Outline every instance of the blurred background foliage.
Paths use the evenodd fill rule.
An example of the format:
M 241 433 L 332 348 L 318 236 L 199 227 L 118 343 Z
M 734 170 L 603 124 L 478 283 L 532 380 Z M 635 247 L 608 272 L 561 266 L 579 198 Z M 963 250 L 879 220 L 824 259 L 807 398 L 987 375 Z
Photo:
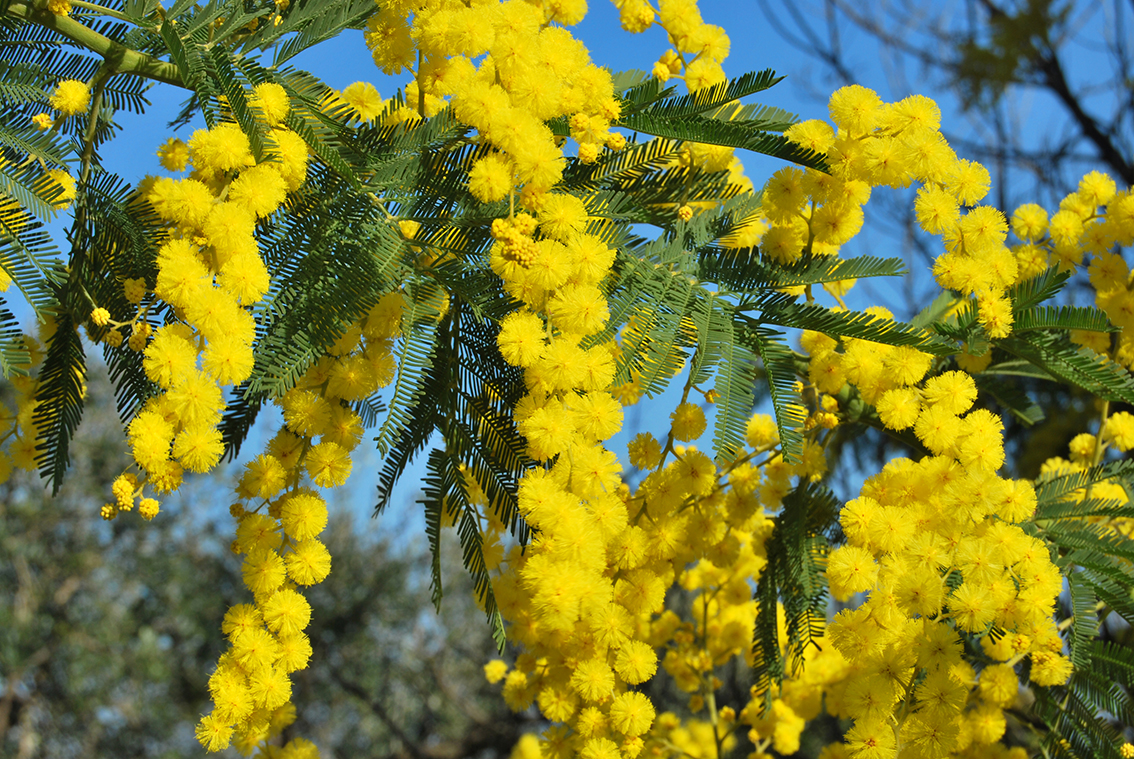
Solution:
M 17 758 L 176 757 L 201 755 L 193 726 L 208 706 L 207 679 L 224 644 L 220 626 L 226 608 L 243 600 L 239 560 L 228 549 L 229 525 L 211 520 L 209 512 L 223 514 L 228 491 L 223 473 L 199 483 L 190 500 L 201 510 L 172 506 L 147 525 L 133 518 L 105 522 L 98 516 L 107 483 L 127 466 L 109 381 L 101 375 L 90 377 L 88 416 L 76 442 L 74 469 L 59 496 L 51 498 L 33 474 L 17 473 L 0 490 L 0 756 Z M 507 756 L 526 720 L 507 711 L 495 689 L 484 681 L 482 666 L 493 654 L 493 642 L 469 591 L 461 592 L 460 556 L 449 555 L 452 590 L 438 616 L 428 601 L 428 549 L 414 531 L 376 536 L 372 523 L 359 530 L 342 503 L 325 535 L 335 558 L 333 574 L 309 595 L 314 614 L 309 634 L 318 653 L 294 681 L 297 701 L 306 705 L 291 730 L 317 741 L 327 757 L 396 757 L 406 759 Z

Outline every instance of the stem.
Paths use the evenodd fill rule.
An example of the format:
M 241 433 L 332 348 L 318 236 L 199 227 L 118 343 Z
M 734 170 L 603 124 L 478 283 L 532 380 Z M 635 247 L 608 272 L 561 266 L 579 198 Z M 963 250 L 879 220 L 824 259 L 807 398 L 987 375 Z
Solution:
M 103 99 L 105 84 L 112 72 L 108 62 L 104 62 L 97 71 L 92 82 L 92 101 L 89 113 L 87 126 L 84 136 L 83 150 L 81 158 L 79 182 L 80 186 L 86 183 L 90 173 L 94 149 L 95 136 Z
M 420 49 L 418 52 L 418 61 L 417 70 L 415 74 L 418 90 L 418 109 L 419 115 L 423 120 L 425 117 L 425 95 L 422 83 L 422 78 L 421 74 L 424 62 L 424 56 Z
M 1109 413 L 1109 400 L 1104 400 L 1102 406 L 1098 433 L 1095 439 L 1094 450 L 1092 456 L 1092 466 L 1098 466 L 1101 462 L 1102 457 L 1105 449 L 1105 445 L 1102 441 L 1102 437 Z
M 4 14 L 50 29 L 85 49 L 102 56 L 111 67 L 111 72 L 133 75 L 189 89 L 182 80 L 179 70 L 174 64 L 160 61 L 150 56 L 126 47 L 98 33 L 68 16 L 57 16 L 46 9 L 44 0 L 33 0 L 29 2 L 12 2 L 5 10 Z
M 107 7 L 83 0 L 70 0 L 70 4 L 75 7 L 78 7 L 93 11 L 99 14 L 111 17 L 127 23 L 131 23 L 136 25 L 136 22 L 120 12 Z

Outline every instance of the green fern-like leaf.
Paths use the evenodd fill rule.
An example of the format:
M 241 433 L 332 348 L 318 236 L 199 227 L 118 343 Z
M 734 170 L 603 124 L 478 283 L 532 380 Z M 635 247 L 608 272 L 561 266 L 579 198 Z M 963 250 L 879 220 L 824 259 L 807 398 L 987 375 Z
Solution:
M 758 123 L 719 121 L 701 116 L 668 117 L 655 115 L 647 109 L 623 117 L 617 122 L 617 126 L 655 136 L 697 143 L 718 145 L 748 150 L 815 169 L 825 169 L 825 163 L 820 155 L 791 142 L 780 134 L 764 131 Z
M 52 484 L 53 494 L 58 493 L 70 462 L 69 453 L 70 442 L 81 420 L 84 406 L 86 367 L 85 355 L 79 333 L 68 314 L 61 314 L 57 319 L 56 330 L 48 342 L 45 359 L 40 371 L 36 398 L 38 402 L 33 418 L 36 427 L 40 432 L 40 443 L 37 447 L 36 461 L 42 476 Z
M 778 77 L 773 70 L 768 69 L 760 72 L 749 72 L 740 77 L 685 95 L 666 98 L 652 103 L 646 111 L 652 115 L 669 118 L 678 118 L 704 114 L 726 104 L 768 89 L 784 79 Z M 795 119 L 780 119 L 774 121 L 770 120 L 758 128 L 768 131 L 782 131 L 793 123 Z
M 855 338 L 897 346 L 909 346 L 934 355 L 945 356 L 954 355 L 956 347 L 942 341 L 926 331 L 914 328 L 904 323 L 880 319 L 865 313 L 833 311 L 819 305 L 790 302 L 782 302 L 766 306 L 760 310 L 760 321 L 786 327 L 819 331 L 832 336 Z
M 1045 371 L 1054 378 L 1084 389 L 1103 399 L 1134 404 L 1134 377 L 1122 366 L 1084 347 L 1074 346 L 1057 336 L 1040 333 L 1026 333 L 1019 336 L 1003 339 L 997 342 L 999 347 Z
M 1014 313 L 1031 309 L 1053 298 L 1064 286 L 1072 274 L 1071 270 L 1063 270 L 1058 267 L 1052 267 L 1031 278 L 1023 281 L 1010 288 L 1007 293 L 1013 304 Z
M 1045 305 L 1017 311 L 1013 328 L 1015 334 L 1037 330 L 1082 330 L 1100 332 L 1115 332 L 1119 329 L 1111 324 L 1105 312 L 1093 307 L 1059 306 Z
M 769 706 L 774 686 L 778 686 L 787 674 L 799 674 L 805 652 L 823 632 L 826 618 L 827 586 L 824 571 L 830 530 L 838 513 L 839 501 L 829 490 L 807 482 L 795 488 L 784 498 L 783 509 L 775 518 L 771 535 L 765 544 L 767 562 L 758 579 L 755 597 L 759 608 L 753 642 L 755 695 L 765 695 L 765 709 Z M 777 620 L 779 603 L 783 604 L 786 623 L 786 660 L 781 654 Z
M 801 460 L 803 449 L 802 429 L 808 412 L 795 388 L 796 379 L 794 354 L 783 340 L 782 334 L 761 326 L 746 316 L 737 323 L 739 340 L 760 357 L 767 379 L 776 419 L 782 453 L 785 461 L 795 463 Z

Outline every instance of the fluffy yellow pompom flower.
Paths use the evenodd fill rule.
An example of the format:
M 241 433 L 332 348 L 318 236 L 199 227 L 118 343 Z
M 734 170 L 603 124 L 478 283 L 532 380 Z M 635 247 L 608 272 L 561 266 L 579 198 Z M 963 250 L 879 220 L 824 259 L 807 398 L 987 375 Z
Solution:
M 917 220 L 922 229 L 931 234 L 940 234 L 952 230 L 958 222 L 960 217 L 958 201 L 955 197 L 943 189 L 935 185 L 926 185 L 919 189 L 915 201 L 914 208 Z
M 315 446 L 309 451 L 305 463 L 307 471 L 315 484 L 321 487 L 336 487 L 343 484 L 349 476 L 352 468 L 352 464 L 349 451 L 337 444 L 327 441 Z
M 626 692 L 616 697 L 611 705 L 609 714 L 612 727 L 627 736 L 636 736 L 645 733 L 653 723 L 655 716 L 655 709 L 646 695 L 638 692 Z
M 185 425 L 214 425 L 218 423 L 225 406 L 220 389 L 211 378 L 199 372 L 191 372 L 188 376 L 180 380 L 166 396 L 169 407 Z
M 331 557 L 325 546 L 319 541 L 314 538 L 302 541 L 295 546 L 293 552 L 288 554 L 285 558 L 288 576 L 297 584 L 306 586 L 321 582 L 329 574 L 331 567 Z
M 1090 171 L 1080 180 L 1077 190 L 1077 194 L 1082 197 L 1092 206 L 1106 205 L 1113 199 L 1116 193 L 1116 185 L 1114 180 L 1104 173 L 1096 171 Z
M 548 304 L 548 310 L 555 326 L 567 334 L 578 335 L 591 335 L 603 330 L 609 318 L 609 309 L 606 299 L 596 286 L 585 285 L 567 285 L 560 289 Z
M 924 393 L 926 404 L 940 407 L 946 413 L 957 415 L 961 414 L 968 410 L 976 399 L 977 389 L 972 377 L 962 372 L 950 371 L 932 378 L 926 382 Z
M 185 170 L 189 159 L 189 150 L 187 144 L 180 139 L 171 137 L 158 149 L 157 153 L 161 165 L 169 171 L 178 172 Z
M 479 200 L 483 202 L 493 202 L 503 199 L 513 187 L 512 169 L 510 164 L 505 157 L 500 154 L 490 154 L 478 160 L 470 170 L 468 186 L 470 193 Z
M 661 454 L 660 442 L 648 432 L 637 433 L 635 438 L 628 445 L 628 452 L 632 466 L 642 470 L 652 469 L 659 463 Z
M 533 366 L 538 360 L 544 346 L 545 325 L 541 318 L 535 314 L 524 310 L 511 313 L 502 322 L 497 341 L 502 357 L 512 366 L 527 367 Z
M 266 514 L 248 514 L 241 520 L 236 533 L 235 549 L 242 553 L 251 553 L 259 549 L 268 549 L 277 550 L 281 547 L 283 539 L 279 533 L 279 524 L 274 518 Z
M 921 410 L 920 392 L 914 388 L 901 388 L 885 392 L 877 404 L 877 409 L 880 419 L 887 428 L 895 430 L 903 430 L 913 426 L 916 422 Z
M 878 566 L 870 552 L 860 547 L 852 545 L 844 545 L 834 550 L 828 558 L 827 573 L 832 594 L 837 600 L 844 601 L 856 593 L 863 592 L 873 587 L 878 577 Z
M 233 641 L 232 655 L 236 662 L 247 671 L 252 671 L 270 666 L 277 657 L 279 652 L 279 644 L 267 630 L 260 628 L 254 628 L 238 634 Z
M 294 389 L 284 395 L 280 403 L 282 407 L 285 422 L 290 429 L 299 434 L 309 437 L 314 437 L 321 434 L 325 431 L 330 420 L 330 406 L 326 401 L 314 392 Z
M 746 429 L 746 441 L 751 448 L 756 449 L 762 448 L 777 442 L 779 438 L 778 429 L 775 419 L 766 414 L 758 414 L 749 419 Z
M 286 534 L 297 541 L 303 541 L 318 536 L 326 526 L 328 519 L 327 507 L 325 501 L 313 492 L 301 490 L 287 497 L 283 502 L 280 512 L 280 520 Z
M 1040 239 L 1047 230 L 1048 220 L 1047 211 L 1037 204 L 1023 204 L 1016 209 L 1011 220 L 1011 225 L 1013 233 L 1022 240 L 1030 242 Z
M 271 82 L 265 82 L 254 87 L 251 99 L 251 103 L 263 117 L 268 126 L 275 126 L 285 119 L 290 109 L 290 102 L 288 94 L 281 85 Z
M 164 220 L 191 227 L 201 225 L 214 204 L 214 197 L 208 186 L 196 179 L 175 180 L 170 178 L 162 177 L 155 180 L 146 197 L 160 217 Z
M 83 113 L 88 109 L 90 101 L 90 90 L 88 84 L 77 80 L 66 80 L 59 83 L 51 96 L 49 100 L 50 105 L 58 110 L 66 116 L 75 115 Z
M 571 687 L 583 698 L 588 701 L 595 702 L 600 701 L 608 697 L 613 691 L 615 680 L 613 671 L 604 660 L 594 659 L 589 659 L 580 663 L 575 669 L 571 679 Z
M 255 165 L 248 138 L 240 128 L 233 124 L 222 124 L 210 130 L 196 130 L 187 145 L 195 168 L 206 180 Z
M 267 548 L 255 549 L 247 555 L 242 567 L 242 575 L 244 583 L 252 592 L 258 595 L 270 593 L 278 589 L 283 583 L 285 579 L 285 570 L 284 561 L 276 551 Z
M 158 331 L 154 339 L 146 349 L 143 364 L 147 377 L 166 389 L 171 388 L 175 380 L 188 374 L 193 369 L 197 356 L 195 348 L 192 343 L 169 327 L 164 327 Z
M 687 402 L 679 404 L 670 416 L 672 423 L 672 430 L 675 439 L 681 441 L 693 441 L 700 437 L 706 429 L 706 420 L 704 412 L 699 406 Z
M 882 113 L 882 100 L 874 91 L 859 85 L 852 85 L 838 89 L 831 97 L 829 103 L 829 112 L 835 124 L 856 136 L 870 131 L 875 128 Z
M 794 143 L 819 153 L 825 154 L 834 143 L 835 134 L 831 126 L 824 121 L 813 119 L 794 124 L 784 132 L 784 136 Z
M 229 185 L 228 200 L 252 213 L 258 218 L 263 218 L 271 214 L 282 205 L 286 198 L 288 186 L 277 165 L 270 163 L 263 163 L 245 170 Z
M 1134 447 L 1134 416 L 1127 412 L 1121 411 L 1113 414 L 1108 418 L 1103 429 L 1103 439 L 1112 444 L 1120 451 L 1124 452 Z
M 347 86 L 342 92 L 342 99 L 348 103 L 362 121 L 368 122 L 372 121 L 382 113 L 383 101 L 377 89 L 371 83 L 359 81 Z
M 507 673 L 508 667 L 506 663 L 499 659 L 495 659 L 484 665 L 484 672 L 486 679 L 489 683 L 494 684 L 502 680 Z
M 573 195 L 563 194 L 548 194 L 538 214 L 540 229 L 545 235 L 564 241 L 583 230 L 587 219 L 587 211 L 582 201 Z
M 615 662 L 615 671 L 624 681 L 630 684 L 639 684 L 651 679 L 657 670 L 657 656 L 653 648 L 643 641 L 639 640 L 630 640 L 619 649 Z
M 224 445 L 220 431 L 210 426 L 192 426 L 181 431 L 173 443 L 172 454 L 189 471 L 201 473 L 211 470 L 219 461 L 224 451 Z
M 988 170 L 982 164 L 961 159 L 954 166 L 947 176 L 945 188 L 951 194 L 963 205 L 969 206 L 974 205 L 984 198 L 988 193 L 991 182 Z
M 196 738 L 208 752 L 218 752 L 225 749 L 230 745 L 232 736 L 234 730 L 232 726 L 220 718 L 215 712 L 203 717 L 195 729 Z
M 207 345 L 202 357 L 202 368 L 221 385 L 238 384 L 251 376 L 254 360 L 252 349 L 239 335 L 227 334 L 215 339 Z
M 576 402 L 572 402 L 571 415 L 577 431 L 587 439 L 598 441 L 607 440 L 621 429 L 623 417 L 622 406 L 607 392 L 593 391 L 585 394 Z
M 293 672 L 306 668 L 313 651 L 309 640 L 303 633 L 288 634 L 284 633 L 278 637 L 279 655 L 276 664 L 286 672 Z
M 276 457 L 267 455 L 257 456 L 245 465 L 244 474 L 240 476 L 240 483 L 239 490 L 241 495 L 247 498 L 270 498 L 282 490 L 287 482 L 287 472 Z
M 226 613 L 222 622 L 222 632 L 226 634 L 231 641 L 246 631 L 258 628 L 262 623 L 262 616 L 259 610 L 255 606 L 248 604 L 240 604 L 230 608 Z M 222 672 L 224 668 L 220 668 L 217 673 Z M 210 678 L 210 689 L 212 689 L 212 682 Z
M 263 618 L 268 629 L 279 634 L 293 634 L 304 631 L 311 619 L 311 608 L 308 602 L 300 593 L 288 588 L 284 588 L 274 593 L 262 606 Z

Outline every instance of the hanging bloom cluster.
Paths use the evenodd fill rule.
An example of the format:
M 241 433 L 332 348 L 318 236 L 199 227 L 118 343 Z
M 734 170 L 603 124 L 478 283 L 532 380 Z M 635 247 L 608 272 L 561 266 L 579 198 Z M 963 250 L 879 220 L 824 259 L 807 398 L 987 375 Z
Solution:
M 266 452 L 247 464 L 236 490 L 241 501 L 230 508 L 238 523 L 233 551 L 244 556 L 242 571 L 244 584 L 253 593 L 254 603 L 234 606 L 227 613 L 222 627 L 230 643 L 208 685 L 215 707 L 198 726 L 198 739 L 212 752 L 234 743 L 246 755 L 295 720 L 295 708 L 291 703 L 290 674 L 306 667 L 313 648 L 304 632 L 312 612 L 300 589 L 323 581 L 331 569 L 331 556 L 319 538 L 328 521 L 326 501 L 317 492 L 302 485 L 305 473 L 317 487 L 335 487 L 343 484 L 351 470 L 351 453 L 361 440 L 363 425 L 350 404 L 368 397 L 393 378 L 394 363 L 389 350 L 390 341 L 399 334 L 403 303 L 400 293 L 387 295 L 362 322 L 352 325 L 321 361 L 317 363 L 278 402 L 286 422 L 268 444 Z M 318 756 L 313 744 L 298 737 L 287 745 L 294 759 Z
M 1023 204 L 1011 216 L 1011 230 L 1022 243 L 1013 249 L 1020 269 L 1020 279 L 1035 276 L 1050 266 L 1055 265 L 1072 274 L 1085 268 L 1095 294 L 1094 305 L 1103 310 L 1118 333 L 1072 329 L 1069 340 L 1129 368 L 1134 368 L 1134 295 L 1131 291 L 1131 271 L 1118 247 L 1130 247 L 1134 242 L 1134 193 L 1129 189 L 1118 193 L 1114 180 L 1101 172 L 1089 172 L 1080 181 L 1077 190 L 1061 200 L 1059 210 L 1050 216 L 1044 208 L 1036 204 Z M 1104 403 L 1096 435 L 1085 431 L 1071 440 L 1069 461 L 1057 457 L 1044 462 L 1041 474 L 1053 476 L 1083 471 L 1102 462 L 1108 447 L 1124 453 L 1134 448 L 1134 415 L 1124 411 L 1110 413 L 1110 406 Z M 1079 502 L 1088 497 L 1123 506 L 1130 502 L 1124 488 L 1113 480 L 1075 491 L 1067 497 Z M 1134 536 L 1134 519 L 1099 514 L 1089 520 L 1128 536 Z M 1091 257 L 1084 265 L 1084 254 Z
M 826 156 L 831 176 L 810 170 L 783 169 L 773 176 L 765 190 L 766 212 L 775 223 L 764 238 L 761 247 L 778 260 L 788 262 L 805 252 L 832 253 L 862 227 L 862 205 L 869 199 L 871 186 L 908 187 L 913 181 L 922 182 L 915 205 L 918 222 L 929 233 L 942 236 L 946 251 L 937 260 L 934 271 L 940 286 L 977 298 L 980 322 L 992 337 L 1005 337 L 1011 332 L 1012 310 L 1005 292 L 1019 277 L 1015 258 L 1006 246 L 1007 221 L 999 209 L 975 205 L 987 194 L 990 182 L 987 170 L 979 164 L 958 158 L 939 132 L 940 114 L 935 102 L 922 96 L 912 96 L 893 104 L 884 103 L 873 91 L 855 84 L 835 92 L 830 101 L 830 112 L 835 128 L 819 120 L 807 121 L 788 129 L 787 137 Z
M 249 310 L 265 296 L 271 283 L 255 235 L 257 224 L 277 211 L 305 180 L 308 156 L 305 140 L 280 125 L 290 109 L 287 93 L 278 85 L 266 82 L 248 93 L 253 110 L 269 132 L 264 159 L 257 164 L 243 131 L 231 122 L 196 132 L 187 144 L 172 138 L 158 151 L 163 166 L 174 173 L 192 169 L 184 178 L 150 178 L 142 183 L 141 195 L 168 227 L 157 257 L 157 277 L 151 289 L 143 278 L 123 282 L 126 300 L 138 308 L 122 322 L 97 305 L 90 315 L 90 330 L 102 340 L 143 352 L 143 370 L 162 392 L 147 401 L 127 427 L 137 472 L 125 472 L 112 486 L 115 502 L 102 507 L 107 520 L 136 506 L 146 520 L 158 514 L 157 498 L 143 496 L 147 488 L 155 495 L 177 491 L 185 471 L 206 472 L 215 468 L 225 448 L 218 425 L 225 407 L 222 392 L 252 375 L 255 322 Z M 289 674 L 306 667 L 312 648 L 304 632 L 312 611 L 300 589 L 321 582 L 330 572 L 331 556 L 318 538 L 327 523 L 327 504 L 317 492 L 302 485 L 308 480 L 319 488 L 341 486 L 351 471 L 351 453 L 362 438 L 363 422 L 352 406 L 390 382 L 395 370 L 389 344 L 399 334 L 404 300 L 396 292 L 382 299 L 366 318 L 355 324 L 276 402 L 286 422 L 261 455 L 246 465 L 231 512 L 238 522 L 232 551 L 245 557 L 241 574 L 254 602 L 230 608 L 222 625 L 230 645 L 208 683 L 215 709 L 198 724 L 197 737 L 210 752 L 235 744 L 247 754 L 295 720 Z M 293 758 L 318 756 L 312 743 L 298 737 L 286 747 Z M 167 305 L 173 318 L 154 330 L 148 315 Z
M 129 510 L 147 485 L 156 495 L 178 490 L 184 471 L 207 472 L 217 464 L 225 448 L 218 425 L 225 406 L 221 389 L 245 381 L 252 371 L 255 322 L 248 309 L 265 295 L 271 282 L 254 235 L 257 222 L 274 212 L 305 179 L 307 146 L 295 133 L 277 126 L 283 115 L 265 110 L 264 117 L 270 128 L 271 147 L 261 164 L 254 161 L 246 135 L 233 123 L 195 132 L 187 147 L 168 142 L 160 154 L 166 167 L 179 172 L 192 163 L 192 173 L 183 179 L 153 178 L 143 183 L 143 196 L 170 230 L 156 257 L 158 272 L 150 298 L 148 284 L 140 278 L 123 282 L 126 300 L 139 308 L 124 321 L 115 320 L 105 308 L 95 306 L 90 322 L 103 340 L 116 345 L 126 339 L 131 349 L 142 351 L 145 373 L 163 392 L 149 399 L 128 426 L 132 454 L 142 476 L 121 478 L 115 485 L 116 503 L 104 506 L 104 516 L 112 519 L 119 510 Z M 177 318 L 154 330 L 147 316 L 160 303 L 168 304 Z M 144 518 L 153 519 L 159 507 L 155 498 L 144 498 L 139 510 Z M 273 88 L 282 90 L 277 84 L 260 85 L 254 99 Z
M 947 372 L 927 380 L 922 388 L 910 387 L 887 391 L 878 407 L 884 423 L 893 429 L 910 429 L 933 455 L 916 462 L 898 458 L 865 484 L 860 497 L 846 504 L 839 518 L 849 543 L 830 554 L 827 571 L 834 597 L 845 600 L 858 593 L 869 593 L 865 603 L 837 615 L 827 635 L 852 666 L 840 703 L 842 715 L 856 720 L 846 739 L 852 756 L 873 756 L 873 748 L 891 751 L 900 746 L 918 756 L 937 756 L 999 741 L 1006 727 L 1002 709 L 1014 703 L 1018 685 L 1013 665 L 1030 655 L 1032 683 L 1039 685 L 1063 684 L 1072 670 L 1052 615 L 1063 581 L 1044 544 L 1016 525 L 1033 514 L 1037 498 L 1030 482 L 1003 480 L 996 473 L 1004 459 L 1001 420 L 985 409 L 970 410 L 978 392 L 972 378 L 963 372 Z M 962 660 L 962 634 L 976 636 L 994 662 L 978 673 Z

